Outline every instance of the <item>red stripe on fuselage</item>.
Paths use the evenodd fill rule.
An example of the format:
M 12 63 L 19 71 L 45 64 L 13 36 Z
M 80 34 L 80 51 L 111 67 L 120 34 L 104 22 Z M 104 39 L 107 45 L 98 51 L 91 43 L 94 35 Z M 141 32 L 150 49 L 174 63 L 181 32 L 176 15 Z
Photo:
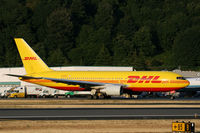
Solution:
M 86 88 L 74 87 L 65 87 L 51 86 L 46 86 L 48 87 L 57 89 L 61 90 L 72 91 L 84 91 L 85 89 Z
M 129 87 L 127 88 L 123 88 L 126 90 L 136 91 L 139 92 L 143 91 L 150 92 L 161 92 L 174 91 L 182 88 L 179 87 L 167 88 L 151 87 L 147 88 L 148 87 L 142 88 L 144 87 Z M 56 86 L 58 87 L 54 86 L 47 86 L 49 87 L 61 90 L 72 91 L 83 91 L 87 90 L 85 88 L 75 87 L 60 87 Z
M 136 91 L 139 92 L 143 91 L 148 92 L 164 92 L 178 90 L 182 88 L 180 87 L 173 87 L 167 88 L 153 87 L 147 87 L 149 88 L 145 87 L 129 87 L 127 88 L 123 88 L 126 90 Z

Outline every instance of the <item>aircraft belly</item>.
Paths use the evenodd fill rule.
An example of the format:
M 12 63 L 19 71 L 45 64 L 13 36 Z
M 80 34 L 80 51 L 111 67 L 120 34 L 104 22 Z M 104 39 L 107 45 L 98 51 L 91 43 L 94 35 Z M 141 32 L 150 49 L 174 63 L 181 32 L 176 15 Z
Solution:
M 182 88 L 178 87 L 164 87 L 166 88 L 162 87 L 164 88 L 160 87 L 128 87 L 123 89 L 126 89 L 124 90 L 138 91 L 139 93 L 139 91 L 154 92 L 164 92 L 178 90 Z
M 59 83 L 53 82 L 49 80 L 40 79 L 42 80 L 40 80 L 36 79 L 33 79 L 29 80 L 23 80 L 23 81 L 36 84 L 48 87 L 57 89 L 61 90 L 72 91 L 82 91 L 87 89 L 83 88 L 82 88 L 78 85 L 68 85 L 63 83 Z

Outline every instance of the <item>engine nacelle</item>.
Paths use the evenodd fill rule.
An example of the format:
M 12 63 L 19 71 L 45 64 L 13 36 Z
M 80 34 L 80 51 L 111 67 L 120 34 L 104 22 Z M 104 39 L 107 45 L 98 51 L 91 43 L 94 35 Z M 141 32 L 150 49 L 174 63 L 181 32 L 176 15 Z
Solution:
M 103 90 L 102 88 L 100 91 L 102 93 L 104 93 L 109 96 L 120 96 L 121 95 L 123 90 L 122 91 L 122 86 L 118 85 L 106 85 Z

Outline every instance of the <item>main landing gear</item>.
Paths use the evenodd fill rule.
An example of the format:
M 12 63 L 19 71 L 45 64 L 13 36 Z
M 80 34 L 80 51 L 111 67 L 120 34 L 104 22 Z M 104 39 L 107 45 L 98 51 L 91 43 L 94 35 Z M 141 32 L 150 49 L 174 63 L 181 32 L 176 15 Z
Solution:
M 90 95 L 89 98 L 92 99 L 111 99 L 111 96 L 107 96 L 106 94 L 98 93 L 94 94 L 96 95 Z

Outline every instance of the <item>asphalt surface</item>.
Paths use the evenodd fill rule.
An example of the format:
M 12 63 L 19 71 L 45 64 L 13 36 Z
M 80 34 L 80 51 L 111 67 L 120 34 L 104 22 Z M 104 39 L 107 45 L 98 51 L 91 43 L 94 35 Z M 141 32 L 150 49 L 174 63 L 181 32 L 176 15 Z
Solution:
M 37 120 L 93 120 L 118 119 L 118 120 L 123 119 L 200 119 L 200 108 L 51 108 L 45 109 L 0 109 L 0 118 L 1 120 L 6 119 Z

